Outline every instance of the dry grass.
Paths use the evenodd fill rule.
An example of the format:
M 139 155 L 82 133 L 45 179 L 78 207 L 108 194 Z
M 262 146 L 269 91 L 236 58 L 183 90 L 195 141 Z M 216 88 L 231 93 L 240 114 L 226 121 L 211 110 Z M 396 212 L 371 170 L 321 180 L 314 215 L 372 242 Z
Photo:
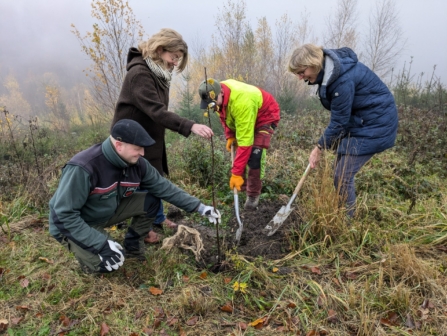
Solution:
M 412 211 L 408 211 L 410 201 L 400 194 L 410 178 L 400 181 L 396 176 L 395 167 L 402 165 L 402 158 L 390 150 L 370 161 L 356 177 L 359 182 L 358 215 L 348 226 L 343 207 L 339 207 L 340 199 L 333 186 L 332 169 L 333 155 L 327 155 L 318 169 L 311 172 L 298 196 L 296 207 L 302 221 L 287 238 L 294 251 L 279 260 L 248 260 L 228 252 L 227 260 L 231 267 L 224 273 L 204 275 L 191 254 L 184 254 L 174 247 L 169 253 L 156 246 L 148 248 L 147 261 L 143 263 L 129 259 L 116 274 L 94 277 L 83 274 L 72 256 L 55 242 L 42 227 L 42 222 L 24 218 L 11 224 L 12 242 L 0 236 L 0 319 L 7 318 L 14 335 L 54 335 L 68 328 L 67 335 L 94 335 L 99 333 L 101 323 L 105 322 L 110 328 L 110 335 L 143 335 L 146 330 L 155 329 L 154 335 L 177 335 L 182 331 L 187 335 L 393 335 L 443 335 L 447 329 L 447 297 L 445 291 L 447 284 L 447 192 L 443 178 L 430 177 L 430 182 L 437 190 L 437 196 L 421 195 Z M 287 202 L 306 167 L 308 151 L 296 147 L 290 138 L 294 134 L 283 132 L 278 135 L 269 154 L 267 185 L 272 188 L 263 198 L 276 197 Z M 211 199 L 211 192 L 191 183 L 190 177 L 173 169 L 171 177 L 179 185 L 204 200 Z M 232 213 L 229 205 L 224 205 L 227 191 L 218 191 L 219 206 L 224 214 Z M 236 281 L 247 285 L 246 292 L 234 291 L 233 285 Z M 266 318 L 261 329 L 248 325 L 260 318 Z M 164 293 L 156 297 L 149 292 L 150 287 L 160 288 Z M 74 324 L 66 327 L 60 316 L 67 316 Z M 124 231 L 112 232 L 118 241 L 123 240 Z M 222 306 L 231 305 L 232 313 L 222 311 Z M 47 258 L 54 263 L 47 263 L 39 257 Z M 17 324 L 13 325 L 14 318 L 22 318 Z M 23 287 L 24 278 L 30 283 Z

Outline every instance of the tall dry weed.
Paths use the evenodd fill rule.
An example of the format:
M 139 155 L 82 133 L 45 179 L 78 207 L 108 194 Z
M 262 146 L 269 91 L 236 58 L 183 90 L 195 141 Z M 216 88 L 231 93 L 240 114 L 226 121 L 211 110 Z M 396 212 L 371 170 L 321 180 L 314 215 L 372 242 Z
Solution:
M 313 237 L 318 240 L 333 239 L 347 233 L 348 228 L 347 223 L 345 206 L 343 206 L 345 197 L 339 195 L 339 191 L 334 186 L 334 182 L 333 155 L 329 155 L 324 156 L 320 162 L 319 166 L 308 179 L 307 183 L 306 192 L 307 196 L 302 207 L 304 218 L 310 223 L 309 230 Z
M 390 283 L 395 286 L 399 285 L 399 283 L 403 283 L 409 287 L 418 288 L 427 294 L 439 293 L 445 293 L 445 291 L 439 283 L 438 284 L 439 272 L 434 267 L 427 262 L 416 256 L 414 248 L 404 243 L 393 245 L 389 246 L 389 257 L 384 269 L 385 276 L 389 278 Z

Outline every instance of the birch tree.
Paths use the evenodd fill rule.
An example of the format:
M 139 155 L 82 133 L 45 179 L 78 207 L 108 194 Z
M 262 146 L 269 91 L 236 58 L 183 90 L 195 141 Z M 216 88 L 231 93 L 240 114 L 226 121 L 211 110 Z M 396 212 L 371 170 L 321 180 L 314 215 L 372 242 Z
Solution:
M 326 31 L 324 39 L 325 48 L 334 48 L 349 47 L 352 49 L 356 48 L 358 40 L 358 34 L 356 28 L 358 14 L 357 9 L 357 0 L 338 0 L 337 6 L 336 10 L 327 17 L 326 22 Z
M 274 52 L 273 45 L 272 31 L 267 21 L 266 17 L 262 17 L 262 18 L 258 20 L 258 25 L 255 33 L 257 56 L 257 84 L 261 87 L 268 91 L 273 90 L 273 84 L 271 80 L 269 80 L 270 75 L 273 65 Z
M 382 77 L 386 76 L 393 66 L 397 58 L 403 50 L 406 42 L 403 36 L 403 30 L 399 24 L 398 15 L 396 9 L 394 0 L 381 0 L 376 3 L 369 17 L 369 29 L 364 44 L 364 50 L 363 61 L 368 67 Z
M 136 45 L 138 39 L 142 38 L 144 33 L 141 24 L 135 17 L 131 8 L 127 2 L 123 0 L 93 0 L 91 5 L 92 9 L 91 15 L 96 21 L 93 25 L 93 31 L 87 32 L 83 37 L 76 27 L 72 24 L 73 32 L 78 39 L 81 45 L 82 51 L 89 57 L 93 64 L 88 73 L 91 83 L 93 95 L 98 104 L 98 107 L 107 115 L 113 114 L 115 107 L 126 71 L 126 56 L 129 48 Z

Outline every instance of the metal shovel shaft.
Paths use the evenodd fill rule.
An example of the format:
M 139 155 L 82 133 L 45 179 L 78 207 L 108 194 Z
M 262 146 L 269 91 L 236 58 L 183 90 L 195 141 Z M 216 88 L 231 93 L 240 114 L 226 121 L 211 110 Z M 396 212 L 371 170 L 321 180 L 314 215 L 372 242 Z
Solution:
M 243 223 L 242 223 L 240 218 L 239 209 L 238 192 L 236 187 L 234 187 L 233 190 L 234 196 L 234 200 L 235 212 L 239 227 L 238 228 L 236 232 L 236 236 L 235 239 L 238 244 L 239 242 L 242 234 L 243 228 Z M 232 163 L 234 163 L 234 145 L 232 142 L 231 147 L 231 155 Z
M 239 242 L 240 240 L 243 229 L 243 225 L 240 218 L 239 211 L 239 206 L 237 190 L 238 189 L 234 188 L 234 198 L 235 208 L 235 212 L 239 227 L 236 232 L 236 241 Z

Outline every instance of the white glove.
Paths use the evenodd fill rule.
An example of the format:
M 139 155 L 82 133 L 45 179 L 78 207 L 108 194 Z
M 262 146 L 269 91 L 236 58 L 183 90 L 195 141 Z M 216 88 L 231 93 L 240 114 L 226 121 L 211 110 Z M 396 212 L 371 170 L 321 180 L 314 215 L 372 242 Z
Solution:
M 207 217 L 210 222 L 216 225 L 216 223 L 220 223 L 221 217 L 221 215 L 219 211 L 218 210 L 211 206 L 207 206 L 201 203 L 197 210 L 202 216 Z
M 113 270 L 117 270 L 119 267 L 123 265 L 125 259 L 123 253 L 120 251 L 124 249 L 120 244 L 109 239 L 107 242 L 98 254 L 102 263 L 101 267 L 103 271 L 106 270 L 110 272 Z

